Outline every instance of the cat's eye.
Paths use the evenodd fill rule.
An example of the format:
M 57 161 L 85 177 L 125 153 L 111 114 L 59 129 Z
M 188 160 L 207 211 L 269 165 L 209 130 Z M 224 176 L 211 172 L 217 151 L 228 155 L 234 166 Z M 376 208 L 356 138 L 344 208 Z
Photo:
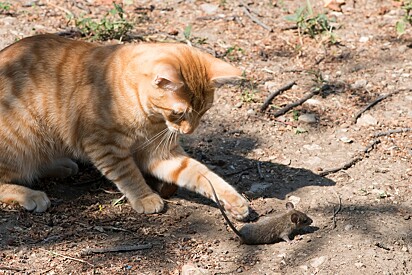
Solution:
M 184 116 L 184 112 L 182 111 L 177 111 L 173 110 L 172 113 L 173 116 L 182 117 Z

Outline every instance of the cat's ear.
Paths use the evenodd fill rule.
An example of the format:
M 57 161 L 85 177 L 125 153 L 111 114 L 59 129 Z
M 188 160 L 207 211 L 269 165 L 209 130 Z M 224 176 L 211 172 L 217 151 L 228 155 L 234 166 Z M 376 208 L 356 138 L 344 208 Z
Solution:
M 155 76 L 153 80 L 153 84 L 158 87 L 163 89 L 172 91 L 176 91 L 181 88 L 184 84 L 181 77 L 179 71 L 178 73 L 177 69 L 172 66 L 168 65 L 161 65 L 156 67 L 155 68 Z
M 223 61 L 216 58 L 210 58 L 209 74 L 211 83 L 216 87 L 219 87 L 225 84 L 237 84 L 244 79 L 242 76 L 242 71 L 228 63 Z

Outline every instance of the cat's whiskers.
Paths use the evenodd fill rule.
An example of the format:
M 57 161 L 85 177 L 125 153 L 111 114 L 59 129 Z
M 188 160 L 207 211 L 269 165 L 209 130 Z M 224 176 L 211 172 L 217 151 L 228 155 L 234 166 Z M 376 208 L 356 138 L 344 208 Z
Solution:
M 155 140 L 162 136 L 163 136 L 164 139 L 164 135 L 170 130 L 167 128 L 166 128 L 161 131 L 157 133 L 152 137 L 149 139 L 148 139 L 143 143 L 139 146 L 138 146 L 136 150 L 140 150 L 145 148 L 152 144 Z

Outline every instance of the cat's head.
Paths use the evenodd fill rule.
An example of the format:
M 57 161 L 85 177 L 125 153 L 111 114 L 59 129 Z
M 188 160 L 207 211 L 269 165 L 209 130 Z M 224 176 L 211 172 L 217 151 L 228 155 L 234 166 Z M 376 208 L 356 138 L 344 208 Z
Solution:
M 162 116 L 169 130 L 173 132 L 178 132 L 184 134 L 191 134 L 197 127 L 203 114 L 212 106 L 215 88 L 223 84 L 230 83 L 241 79 L 242 71 L 225 62 L 205 53 L 185 45 L 177 44 L 166 44 L 159 47 L 165 47 L 155 61 L 152 68 L 151 81 L 152 91 L 149 96 L 148 100 L 153 110 Z

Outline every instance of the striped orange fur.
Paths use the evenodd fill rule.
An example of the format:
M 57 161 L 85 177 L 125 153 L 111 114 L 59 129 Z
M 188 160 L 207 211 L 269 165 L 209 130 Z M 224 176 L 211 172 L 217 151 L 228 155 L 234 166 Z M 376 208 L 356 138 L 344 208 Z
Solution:
M 179 134 L 190 134 L 196 129 L 202 116 L 212 105 L 215 86 L 231 79 L 240 77 L 241 72 L 229 64 L 182 44 L 134 44 L 104 46 L 62 38 L 54 35 L 39 35 L 20 40 L 0 52 L 0 202 L 16 201 L 26 209 L 43 212 L 51 205 L 46 193 L 30 189 L 26 184 L 38 177 L 57 176 L 63 177 L 77 173 L 79 167 L 70 159 L 79 159 L 91 162 L 124 193 L 133 208 L 140 213 L 153 213 L 163 210 L 163 201 L 145 182 L 142 173 L 147 173 L 167 182 L 192 190 L 212 199 L 212 191 L 202 175 L 210 179 L 227 210 L 240 219 L 248 215 L 248 203 L 236 190 L 202 164 L 188 157 L 178 143 L 177 138 Z

